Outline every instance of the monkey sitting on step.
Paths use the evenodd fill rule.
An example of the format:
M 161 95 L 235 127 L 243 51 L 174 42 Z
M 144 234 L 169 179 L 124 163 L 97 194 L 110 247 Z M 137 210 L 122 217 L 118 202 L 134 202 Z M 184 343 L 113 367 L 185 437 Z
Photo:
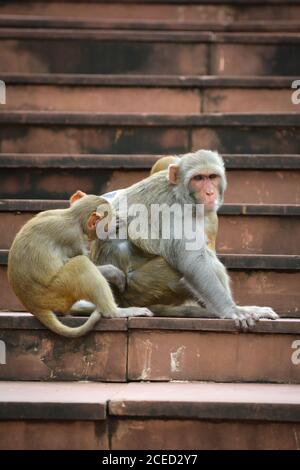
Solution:
M 8 277 L 14 291 L 25 307 L 41 321 L 44 325 L 57 334 L 68 337 L 78 337 L 87 333 L 94 327 L 101 317 L 112 318 L 142 315 L 149 316 L 153 314 L 147 309 L 133 307 L 127 308 L 118 308 L 109 285 L 104 275 L 123 289 L 125 286 L 118 277 L 119 270 L 115 267 L 107 266 L 98 267 L 91 262 L 87 256 L 86 241 L 96 239 L 97 224 L 104 218 L 104 214 L 101 210 L 101 204 L 107 206 L 107 201 L 99 196 L 85 194 L 79 191 L 72 196 L 70 208 L 45 211 L 39 214 L 25 224 L 16 236 L 9 253 L 8 264 Z M 64 314 L 68 313 L 72 305 L 79 299 L 85 299 L 93 304 L 95 308 L 88 320 L 82 325 L 74 328 L 65 325 L 55 316 L 54 311 Z
M 129 240 L 107 240 L 103 243 L 98 241 L 92 242 L 91 259 L 98 264 L 108 262 L 120 268 L 126 275 L 127 285 L 119 300 L 123 306 L 139 302 L 147 306 L 158 316 L 182 316 L 203 317 L 212 316 L 232 319 L 240 326 L 245 329 L 261 318 L 277 319 L 278 315 L 270 307 L 244 306 L 237 306 L 232 297 L 229 277 L 225 267 L 217 258 L 214 251 L 205 243 L 200 251 L 189 251 L 184 247 L 188 239 L 152 239 L 132 238 L 129 233 Z M 149 213 L 152 204 L 171 205 L 175 203 L 182 205 L 188 204 L 194 207 L 198 204 L 204 204 L 204 219 L 208 218 L 210 213 L 214 213 L 214 220 L 217 221 L 216 210 L 222 204 L 226 183 L 226 178 L 223 160 L 218 153 L 206 150 L 199 151 L 181 156 L 171 163 L 166 170 L 161 171 L 119 192 L 111 202 L 114 207 L 118 208 L 118 200 L 123 197 L 127 198 L 128 208 L 134 204 L 144 204 Z M 207 309 L 200 306 L 189 307 L 182 305 L 186 300 L 196 300 L 204 303 Z M 72 307 L 84 313 L 85 309 L 89 310 L 92 306 L 81 304 Z M 216 235 L 216 223 L 211 232 Z M 194 214 L 190 220 L 194 221 Z

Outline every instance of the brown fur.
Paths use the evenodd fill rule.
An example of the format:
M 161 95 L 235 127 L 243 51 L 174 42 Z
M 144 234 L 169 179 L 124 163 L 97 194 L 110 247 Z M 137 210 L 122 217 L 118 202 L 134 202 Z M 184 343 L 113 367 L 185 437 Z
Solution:
M 147 306 L 155 313 L 161 316 L 181 316 L 185 315 L 194 316 L 198 316 L 203 313 L 203 307 L 187 308 L 183 304 L 188 301 L 195 301 L 194 297 L 181 281 L 182 275 L 171 267 L 164 258 L 156 256 L 147 255 L 129 241 L 123 242 L 120 249 L 120 244 L 117 240 L 103 243 L 96 242 L 92 245 L 91 254 L 91 259 L 96 263 L 103 262 L 112 264 L 118 267 L 124 272 L 127 278 L 127 285 L 125 291 L 121 293 L 116 290 L 115 295 L 118 301 L 121 306 L 129 306 L 134 304 L 142 306 Z M 208 247 L 215 251 L 216 238 L 218 229 L 218 217 L 216 212 L 211 212 L 205 216 L 205 229 Z M 153 166 L 150 173 L 152 175 L 168 168 L 169 165 L 177 161 L 177 157 L 173 156 L 167 156 L 159 159 Z M 205 315 L 209 316 L 207 310 Z M 126 242 L 126 250 L 124 248 Z
M 215 201 L 219 207 L 222 203 L 227 184 L 223 159 L 218 153 L 206 150 L 200 150 L 193 153 L 185 154 L 181 158 L 169 157 L 158 162 L 154 167 L 151 176 L 122 191 L 112 203 L 117 209 L 119 197 L 127 197 L 128 208 L 137 203 L 143 203 L 149 211 L 152 204 L 166 204 L 170 206 L 175 202 L 183 204 L 195 204 L 200 203 L 205 205 L 206 233 L 211 245 L 203 244 L 199 250 L 189 251 L 186 247 L 186 239 L 155 239 L 138 237 L 127 240 L 109 240 L 103 244 L 96 241 L 92 245 L 91 257 L 96 262 L 109 262 L 119 267 L 127 276 L 127 286 L 119 301 L 128 306 L 134 301 L 150 306 L 151 310 L 161 316 L 179 316 L 204 317 L 211 316 L 234 319 L 236 325 L 246 329 L 261 318 L 275 319 L 279 317 L 271 307 L 237 306 L 233 299 L 230 287 L 230 280 L 226 269 L 214 252 L 217 229 L 217 218 Z M 181 303 L 191 299 L 201 303 L 187 307 Z M 201 308 L 203 298 L 207 308 Z
M 8 263 L 8 277 L 14 291 L 25 307 L 39 319 L 44 325 L 57 334 L 69 337 L 78 337 L 90 331 L 102 316 L 112 317 L 121 316 L 122 312 L 118 308 L 108 283 L 97 267 L 87 258 L 86 245 L 87 238 L 96 239 L 96 224 L 103 216 L 97 212 L 98 207 L 107 202 L 100 197 L 81 193 L 82 197 L 67 209 L 46 211 L 39 214 L 25 224 L 16 237 L 10 249 Z M 79 299 L 85 299 L 95 304 L 95 310 L 84 324 L 75 328 L 64 325 L 53 312 L 55 311 L 65 315 L 73 304 Z

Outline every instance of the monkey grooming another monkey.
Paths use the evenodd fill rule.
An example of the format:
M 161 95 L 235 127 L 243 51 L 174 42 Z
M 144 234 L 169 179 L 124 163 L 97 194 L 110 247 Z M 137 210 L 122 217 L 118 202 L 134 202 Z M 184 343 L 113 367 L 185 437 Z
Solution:
M 232 297 L 229 279 L 226 269 L 209 247 L 205 245 L 199 251 L 190 251 L 186 249 L 186 239 L 177 240 L 172 238 L 168 240 L 154 239 L 132 239 L 129 235 L 129 240 L 108 240 L 103 243 L 96 240 L 92 245 L 91 258 L 96 263 L 110 262 L 124 271 L 127 277 L 127 286 L 122 296 L 124 304 L 130 305 L 134 298 L 150 308 L 159 315 L 181 316 L 185 312 L 193 316 L 208 316 L 203 310 L 214 316 L 234 319 L 236 324 L 245 328 L 252 325 L 260 318 L 277 319 L 277 315 L 271 308 L 252 306 L 241 307 L 236 305 Z M 119 196 L 127 198 L 128 208 L 133 204 L 145 204 L 149 213 L 152 204 L 166 204 L 170 206 L 175 203 L 183 205 L 188 204 L 204 204 L 204 212 L 205 216 L 212 212 L 216 213 L 216 207 L 222 203 L 226 184 L 226 179 L 223 161 L 218 153 L 205 150 L 184 155 L 169 166 L 167 170 L 156 173 L 124 190 L 111 202 L 117 209 Z M 169 306 L 182 303 L 182 299 L 197 298 L 204 300 L 206 309 L 187 307 L 179 307 Z M 180 294 L 180 283 L 183 276 L 188 287 Z M 193 309 L 198 309 L 198 313 Z
M 201 301 L 190 288 L 183 282 L 181 274 L 170 266 L 164 258 L 147 254 L 132 244 L 130 240 L 107 240 L 101 244 L 96 242 L 92 245 L 91 258 L 95 263 L 110 263 L 118 267 L 126 274 L 127 282 L 125 290 L 121 293 L 118 289 L 114 291 L 120 305 L 129 306 L 134 304 L 147 306 L 156 314 L 160 316 L 181 317 L 218 317 L 207 310 Z M 205 213 L 205 231 L 208 245 L 214 252 L 218 227 L 218 218 L 216 212 L 223 200 L 218 187 L 214 187 L 216 205 Z M 167 169 L 170 164 L 178 161 L 178 157 L 172 156 L 161 157 L 153 166 L 150 175 Z M 72 307 L 72 314 L 90 314 L 94 306 L 82 301 Z M 115 197 L 119 192 L 115 191 L 104 195 L 105 198 Z M 196 306 L 195 300 L 199 301 Z
M 111 318 L 143 315 L 148 316 L 153 314 L 147 309 L 131 307 L 127 309 L 118 308 L 108 283 L 101 271 L 102 267 L 98 268 L 87 258 L 86 240 L 93 240 L 97 237 L 96 233 L 97 225 L 103 218 L 104 214 L 101 210 L 101 205 L 105 204 L 107 209 L 107 201 L 98 196 L 85 194 L 80 191 L 73 196 L 71 208 L 45 211 L 39 214 L 25 224 L 16 236 L 9 253 L 8 264 L 8 277 L 14 291 L 25 307 L 41 321 L 44 325 L 57 334 L 68 337 L 78 337 L 87 333 L 94 327 L 101 317 Z M 70 327 L 63 324 L 54 313 L 54 311 L 64 314 L 68 312 L 71 306 L 79 299 L 85 299 L 95 305 L 95 309 L 87 321 L 79 327 Z M 106 275 L 111 276 L 110 269 L 106 267 Z
M 108 263 L 119 267 L 126 276 L 127 281 L 125 290 L 115 289 L 114 293 L 119 305 L 124 306 L 138 305 L 151 307 L 151 311 L 160 316 L 181 317 L 217 317 L 208 311 L 198 297 L 185 284 L 180 273 L 172 268 L 163 257 L 147 255 L 136 247 L 128 240 L 107 240 L 103 243 L 96 243 L 92 245 L 91 258 L 96 264 Z M 218 187 L 214 187 L 217 204 L 205 214 L 205 231 L 208 245 L 214 252 L 218 227 L 218 219 L 216 211 L 222 202 Z M 151 175 L 168 168 L 169 164 L 177 162 L 178 157 L 172 156 L 160 157 L 151 169 Z M 83 315 L 90 314 L 95 306 L 81 300 L 72 307 L 71 313 L 75 315 Z M 118 190 L 101 196 L 109 200 L 117 196 Z

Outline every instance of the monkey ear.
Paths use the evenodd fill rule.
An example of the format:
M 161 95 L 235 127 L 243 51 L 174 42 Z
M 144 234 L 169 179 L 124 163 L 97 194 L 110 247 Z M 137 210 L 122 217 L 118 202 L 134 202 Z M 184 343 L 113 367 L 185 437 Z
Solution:
M 178 175 L 179 165 L 177 164 L 170 164 L 168 168 L 168 179 L 170 184 L 172 184 L 176 185 L 178 182 Z
M 87 227 L 90 231 L 91 230 L 95 229 L 98 222 L 103 219 L 104 215 L 97 212 L 92 212 L 94 213 L 91 213 L 87 221 Z
M 87 194 L 80 190 L 78 190 L 70 197 L 70 201 L 69 199 L 71 205 L 75 203 L 76 201 L 80 199 L 86 195 Z

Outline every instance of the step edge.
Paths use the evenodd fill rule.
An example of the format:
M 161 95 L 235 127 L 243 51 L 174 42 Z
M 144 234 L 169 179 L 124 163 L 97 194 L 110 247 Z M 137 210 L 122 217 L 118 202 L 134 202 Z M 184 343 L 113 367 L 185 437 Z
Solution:
M 225 76 L 209 75 L 205 76 L 181 75 L 164 75 L 128 74 L 62 74 L 56 73 L 52 74 L 46 73 L 37 74 L 39 73 L 28 74 L 2 72 L 0 76 L 8 85 L 28 84 L 35 85 L 52 85 L 89 86 L 120 87 L 124 86 L 141 87 L 161 87 L 206 88 L 230 88 L 234 87 L 239 88 L 261 88 L 265 89 L 272 88 L 290 88 L 293 81 L 298 80 L 298 76 L 246 76 L 237 77 L 235 76 Z
M 253 421 L 294 422 L 300 422 L 300 403 L 291 404 L 277 403 L 279 404 L 259 403 L 239 403 L 235 402 L 231 403 L 217 402 L 206 403 L 190 402 L 169 402 L 165 401 L 159 402 L 140 402 L 127 400 L 121 401 L 115 400 L 109 402 L 108 409 L 109 415 L 123 417 L 168 418 L 196 419 L 233 420 Z
M 95 332 L 103 331 L 114 332 L 119 332 L 139 330 L 148 331 L 160 330 L 167 331 L 183 331 L 181 332 L 193 331 L 242 334 L 236 327 L 234 321 L 228 319 L 194 318 L 193 319 L 185 317 L 179 318 L 166 318 L 155 316 L 156 317 L 146 318 L 112 319 L 103 319 L 98 323 L 94 329 Z M 29 313 L 25 312 L 8 312 L 0 311 L 0 328 L 2 331 L 7 330 L 46 330 L 48 329 Z M 281 318 L 275 321 L 269 320 L 261 320 L 252 328 L 246 333 L 253 334 L 300 334 L 300 318 Z M 74 326 L 82 323 L 87 317 L 65 317 L 64 323 Z
M 66 126 L 71 125 L 79 127 L 101 125 L 107 127 L 111 126 L 138 127 L 196 127 L 200 126 L 233 127 L 245 126 L 252 127 L 280 127 L 300 126 L 300 113 L 266 113 L 262 114 L 244 113 L 219 113 L 179 115 L 143 113 L 126 113 L 122 114 L 106 113 L 76 112 L 44 111 L 8 111 L 0 113 L 0 124 L 25 125 L 59 125 Z
M 247 216 L 266 216 L 291 217 L 300 215 L 300 204 L 261 204 L 239 203 L 241 204 L 233 203 L 224 203 L 218 211 L 218 214 L 222 216 L 226 215 Z M 19 212 L 23 213 L 27 212 L 34 213 L 50 209 L 65 208 L 69 206 L 69 200 L 51 199 L 0 199 L 0 213 L 9 212 Z

